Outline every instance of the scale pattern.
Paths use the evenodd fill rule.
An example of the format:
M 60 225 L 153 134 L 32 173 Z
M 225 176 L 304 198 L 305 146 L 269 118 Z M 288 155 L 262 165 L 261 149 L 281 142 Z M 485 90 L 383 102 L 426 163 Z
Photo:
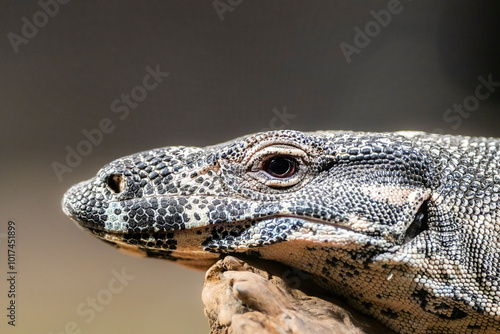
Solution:
M 338 131 L 301 132 L 282 130 L 254 134 L 206 148 L 166 147 L 135 154 L 114 161 L 102 168 L 95 177 L 72 187 L 63 197 L 63 211 L 99 238 L 120 248 L 146 256 L 162 258 L 197 268 L 206 268 L 224 254 L 242 252 L 287 264 L 310 273 L 321 286 L 335 294 L 343 296 L 354 308 L 372 316 L 399 333 L 497 333 L 500 326 L 500 139 L 427 134 L 419 132 L 369 133 Z

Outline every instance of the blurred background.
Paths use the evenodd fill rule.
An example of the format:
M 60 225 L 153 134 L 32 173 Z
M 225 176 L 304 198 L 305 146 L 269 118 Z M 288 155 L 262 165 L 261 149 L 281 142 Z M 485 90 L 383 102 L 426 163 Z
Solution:
M 161 260 L 142 259 L 126 256 L 78 229 L 61 211 L 60 201 L 65 191 L 73 184 L 92 177 L 101 166 L 121 156 L 161 146 L 179 145 L 206 146 L 265 129 L 287 128 L 306 131 L 334 129 L 369 131 L 418 130 L 478 136 L 500 136 L 500 44 L 499 5 L 492 1 L 259 1 L 237 0 L 194 1 L 1 1 L 0 6 L 0 187 L 1 191 L 0 212 L 0 301 L 2 333 L 208 333 L 208 327 L 200 297 L 204 274 Z M 7 325 L 7 221 L 17 222 L 17 318 L 15 327 Z M 118 271 L 128 276 L 119 292 L 109 286 Z

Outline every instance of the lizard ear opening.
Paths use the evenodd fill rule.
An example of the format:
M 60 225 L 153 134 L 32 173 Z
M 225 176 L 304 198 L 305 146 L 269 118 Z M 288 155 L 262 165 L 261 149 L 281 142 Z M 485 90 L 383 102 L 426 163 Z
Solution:
M 406 231 L 404 239 L 404 243 L 409 242 L 421 233 L 429 229 L 428 222 L 428 204 L 429 200 L 425 200 L 422 204 L 417 212 L 413 221 L 410 225 Z

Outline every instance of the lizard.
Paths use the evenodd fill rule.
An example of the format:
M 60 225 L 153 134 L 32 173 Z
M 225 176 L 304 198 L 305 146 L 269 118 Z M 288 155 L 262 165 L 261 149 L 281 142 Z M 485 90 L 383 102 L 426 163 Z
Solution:
M 223 143 L 202 148 L 177 146 L 160 148 L 138 153 L 115 160 L 102 168 L 93 179 L 76 184 L 65 193 L 62 202 L 63 212 L 96 237 L 121 249 L 144 256 L 164 259 L 199 269 L 206 269 L 223 255 L 241 253 L 282 263 L 310 273 L 315 282 L 332 294 L 343 297 L 354 308 L 376 319 L 398 333 L 498 333 L 500 323 L 500 139 L 433 134 L 410 131 L 380 133 L 343 131 L 304 132 L 289 130 L 277 130 L 248 135 Z

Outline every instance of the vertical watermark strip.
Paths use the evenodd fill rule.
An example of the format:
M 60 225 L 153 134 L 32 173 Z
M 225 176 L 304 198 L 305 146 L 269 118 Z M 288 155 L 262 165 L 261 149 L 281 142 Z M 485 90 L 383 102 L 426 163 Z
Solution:
M 7 264 L 6 279 L 8 288 L 7 294 L 8 300 L 7 313 L 6 315 L 8 320 L 7 321 L 8 325 L 12 326 L 16 326 L 17 316 L 17 292 L 17 277 L 18 275 L 17 258 L 16 252 L 17 248 L 17 242 L 16 223 L 10 219 L 7 224 Z

